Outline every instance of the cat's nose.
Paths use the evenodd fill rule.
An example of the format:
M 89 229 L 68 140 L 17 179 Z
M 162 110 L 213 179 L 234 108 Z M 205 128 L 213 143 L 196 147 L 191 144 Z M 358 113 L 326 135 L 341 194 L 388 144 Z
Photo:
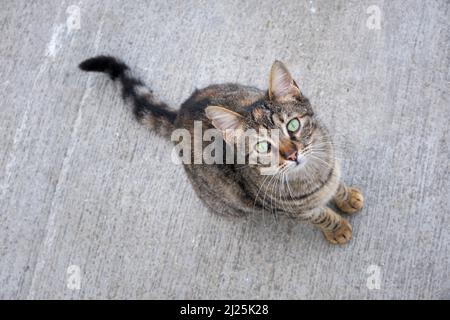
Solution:
M 287 156 L 287 159 L 293 161 L 297 161 L 298 151 L 295 151 L 293 152 Z

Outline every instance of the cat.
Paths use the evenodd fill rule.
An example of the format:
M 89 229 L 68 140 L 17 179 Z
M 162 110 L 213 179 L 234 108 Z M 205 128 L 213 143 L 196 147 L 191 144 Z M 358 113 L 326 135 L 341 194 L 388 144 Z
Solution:
M 202 130 L 215 129 L 221 133 L 225 153 L 235 146 L 237 136 L 250 129 L 256 130 L 257 143 L 246 149 L 246 157 L 256 154 L 277 156 L 276 173 L 269 175 L 262 173 L 264 166 L 259 163 L 245 164 L 214 163 L 208 164 L 184 163 L 184 168 L 196 193 L 206 206 L 215 213 L 238 216 L 250 214 L 284 214 L 303 222 L 308 222 L 318 227 L 331 244 L 345 244 L 352 238 L 352 228 L 348 221 L 326 205 L 332 200 L 342 212 L 352 214 L 361 210 L 364 202 L 363 195 L 357 188 L 346 186 L 342 181 L 333 143 L 327 130 L 314 113 L 308 98 L 304 96 L 285 65 L 279 61 L 275 61 L 270 70 L 268 90 L 261 90 L 253 87 L 230 83 L 212 85 L 194 92 L 181 106 L 179 110 L 172 109 L 166 104 L 156 99 L 153 93 L 140 79 L 135 76 L 124 62 L 112 56 L 97 56 L 86 60 L 79 65 L 80 70 L 106 73 L 114 80 L 118 80 L 121 85 L 124 99 L 132 101 L 134 114 L 139 122 L 151 128 L 168 140 L 174 131 L 180 129 L 187 130 L 195 138 L 200 138 L 194 129 L 196 121 L 200 122 Z M 278 141 L 271 140 L 267 135 L 262 136 L 263 129 L 271 130 L 278 129 Z M 194 150 L 189 156 L 195 157 Z

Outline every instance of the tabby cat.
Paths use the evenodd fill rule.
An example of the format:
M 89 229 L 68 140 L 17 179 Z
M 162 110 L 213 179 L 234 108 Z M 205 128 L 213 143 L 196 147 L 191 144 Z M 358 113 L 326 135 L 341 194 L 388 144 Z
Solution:
M 363 196 L 357 188 L 346 186 L 340 179 L 340 170 L 336 159 L 333 143 L 326 129 L 317 119 L 308 100 L 302 93 L 285 65 L 278 60 L 273 63 L 270 73 L 268 91 L 237 84 L 218 84 L 196 91 L 176 110 L 157 100 L 151 90 L 147 88 L 141 80 L 133 75 L 126 64 L 112 56 L 98 56 L 82 62 L 79 66 L 83 71 L 103 72 L 121 83 L 124 100 L 132 100 L 134 114 L 139 121 L 168 139 L 176 129 L 187 129 L 193 139 L 200 138 L 194 129 L 194 122 L 199 122 L 203 130 L 215 128 L 223 134 L 222 144 L 225 152 L 234 146 L 236 139 L 230 139 L 229 132 L 238 135 L 245 130 L 254 129 L 259 136 L 255 145 L 249 146 L 246 156 L 255 153 L 277 155 L 276 172 L 271 175 L 262 174 L 262 167 L 259 163 L 247 164 L 220 163 L 206 164 L 184 163 L 185 171 L 197 194 L 211 211 L 221 214 L 233 215 L 260 214 L 285 214 L 300 221 L 309 222 L 318 227 L 331 244 L 346 244 L 352 238 L 352 226 L 327 205 L 331 199 L 342 212 L 353 214 L 363 208 Z M 278 141 L 272 140 L 259 132 L 278 129 Z M 195 156 L 193 149 L 191 156 Z

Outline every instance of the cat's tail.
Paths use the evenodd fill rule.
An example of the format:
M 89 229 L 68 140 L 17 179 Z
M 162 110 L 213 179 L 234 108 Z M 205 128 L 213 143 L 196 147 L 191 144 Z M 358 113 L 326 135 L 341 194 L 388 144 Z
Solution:
M 164 137 L 169 137 L 174 128 L 174 122 L 177 116 L 177 112 L 169 108 L 166 104 L 155 99 L 152 90 L 145 86 L 143 82 L 132 74 L 128 66 L 120 60 L 110 56 L 97 56 L 84 61 L 78 66 L 82 70 L 92 72 L 101 72 L 106 73 L 114 80 L 119 80 L 122 86 L 123 99 L 131 99 L 133 106 L 133 112 L 138 121 L 154 130 Z

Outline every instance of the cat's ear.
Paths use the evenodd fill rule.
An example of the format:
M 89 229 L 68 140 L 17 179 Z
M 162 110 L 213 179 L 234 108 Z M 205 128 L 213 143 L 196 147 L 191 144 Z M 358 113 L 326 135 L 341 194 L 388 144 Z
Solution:
M 272 100 L 277 100 L 281 101 L 286 100 L 291 100 L 297 98 L 301 96 L 301 92 L 298 86 L 288 70 L 284 64 L 280 61 L 276 60 L 273 64 L 271 68 L 269 80 L 269 98 Z
M 224 140 L 228 143 L 232 144 L 234 139 L 238 137 L 242 133 L 243 129 L 244 120 L 243 116 L 237 113 L 220 106 L 208 106 L 205 110 L 206 115 L 211 121 L 214 127 L 221 131 L 223 135 Z

